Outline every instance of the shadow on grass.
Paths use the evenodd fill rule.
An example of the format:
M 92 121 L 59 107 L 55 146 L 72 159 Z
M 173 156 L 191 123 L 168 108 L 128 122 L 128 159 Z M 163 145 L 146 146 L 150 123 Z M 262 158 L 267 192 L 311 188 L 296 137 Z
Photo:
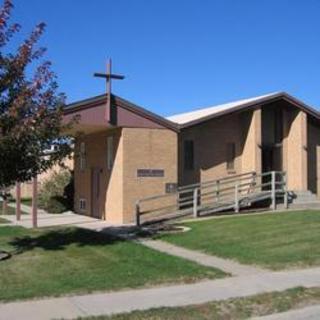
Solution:
M 67 228 L 67 229 L 46 231 L 36 236 L 30 236 L 18 237 L 9 242 L 10 245 L 14 247 L 14 254 L 19 254 L 36 249 L 40 248 L 40 249 L 53 251 L 60 250 L 65 250 L 68 246 L 72 245 L 76 245 L 80 247 L 89 246 L 102 246 L 111 245 L 117 242 L 123 242 L 124 240 L 120 238 L 110 235 L 108 235 L 88 230 L 75 228 Z

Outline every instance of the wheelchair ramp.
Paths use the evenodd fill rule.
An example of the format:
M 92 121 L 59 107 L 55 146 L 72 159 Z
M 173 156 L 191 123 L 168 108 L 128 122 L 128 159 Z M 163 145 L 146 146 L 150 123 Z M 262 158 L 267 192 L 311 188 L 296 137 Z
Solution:
M 199 217 L 220 212 L 232 210 L 236 212 L 243 208 L 250 208 L 254 203 L 270 200 L 272 208 L 275 209 L 277 201 L 281 199 L 287 208 L 288 202 L 286 178 L 285 172 L 280 172 L 272 171 L 267 173 L 258 174 L 254 172 L 248 172 L 243 174 L 230 176 L 215 180 L 179 187 L 176 193 L 156 195 L 138 200 L 136 204 L 136 225 L 157 223 L 163 221 L 175 219 L 188 216 Z

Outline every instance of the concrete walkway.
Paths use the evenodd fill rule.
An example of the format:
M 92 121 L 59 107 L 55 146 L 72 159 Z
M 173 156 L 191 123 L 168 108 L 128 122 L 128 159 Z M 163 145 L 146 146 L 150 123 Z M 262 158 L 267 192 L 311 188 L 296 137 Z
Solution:
M 79 226 L 82 224 L 96 223 L 102 221 L 97 219 L 72 213 L 73 212 L 65 212 L 67 213 L 60 214 L 38 213 L 38 227 L 51 227 L 55 226 L 74 225 Z M 32 218 L 30 214 L 21 215 L 21 220 L 16 222 L 16 217 L 13 215 L 3 215 L 2 217 L 7 220 L 11 221 L 12 225 L 21 226 L 27 228 L 32 228 Z
M 142 239 L 137 242 L 155 250 L 196 262 L 198 264 L 219 269 L 227 273 L 229 273 L 235 276 L 243 276 L 268 272 L 269 270 L 264 269 L 257 267 L 245 265 L 239 263 L 235 261 L 214 256 L 203 253 L 193 250 L 188 249 L 173 245 L 163 241 L 157 240 Z
M 309 287 L 320 286 L 320 268 L 314 268 L 310 269 L 291 271 L 261 273 L 238 277 L 221 279 L 209 281 L 204 281 L 197 283 L 145 289 L 141 289 L 107 293 L 101 293 L 86 295 L 34 300 L 21 302 L 3 303 L 0 304 L 0 320 L 9 320 L 31 319 L 35 320 L 58 319 L 60 318 L 69 319 L 91 315 L 106 315 L 160 307 L 186 306 L 192 304 L 198 304 L 225 299 L 248 296 L 266 292 L 280 291 L 299 286 Z
M 316 305 L 314 306 L 310 306 L 303 308 L 295 310 L 291 310 L 286 312 L 280 313 L 275 314 L 267 316 L 259 317 L 252 318 L 251 320 L 319 320 L 320 318 L 320 305 Z
M 29 213 L 29 215 L 32 211 L 32 207 L 28 205 L 22 203 L 20 204 L 21 206 L 21 211 L 26 212 L 24 213 Z M 16 204 L 15 202 L 11 202 L 7 204 L 9 205 L 8 206 L 15 209 L 16 208 Z M 38 209 L 39 214 L 44 212 L 44 210 Z
M 76 214 L 70 211 L 60 214 L 52 214 L 48 213 L 43 210 L 38 210 L 38 228 L 46 227 L 50 227 L 71 225 L 81 227 L 83 226 L 92 229 L 90 230 L 98 230 L 112 226 L 115 226 L 105 221 L 91 217 L 83 215 Z M 30 213 L 31 209 L 29 206 L 23 205 L 22 210 L 28 214 L 21 214 L 21 220 L 17 221 L 15 215 L 0 215 L 5 219 L 11 222 L 10 226 L 21 226 L 27 228 L 32 228 L 32 217 Z M 16 204 L 10 204 L 10 206 L 14 208 Z

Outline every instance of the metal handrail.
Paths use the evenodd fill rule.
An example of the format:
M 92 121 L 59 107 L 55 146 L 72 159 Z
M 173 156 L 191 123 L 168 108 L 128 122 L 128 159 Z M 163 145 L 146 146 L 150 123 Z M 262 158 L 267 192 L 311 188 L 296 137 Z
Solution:
M 272 208 L 275 209 L 276 204 L 275 202 L 276 194 L 281 191 L 283 195 L 285 204 L 287 208 L 286 173 L 279 171 L 272 171 L 259 174 L 253 172 L 249 172 L 219 179 L 212 180 L 181 187 L 174 193 L 157 195 L 140 199 L 136 203 L 136 224 L 140 225 L 140 217 L 147 214 L 153 214 L 161 212 L 166 212 L 166 208 L 174 210 L 166 213 L 171 214 L 179 212 L 193 211 L 194 216 L 197 218 L 199 211 L 202 207 L 200 203 L 204 200 L 204 206 L 208 206 L 208 203 L 212 203 L 213 207 L 222 206 L 224 203 L 229 206 L 231 199 L 234 203 L 234 210 L 239 212 L 242 200 L 261 195 L 270 197 L 272 201 Z M 175 202 L 170 205 L 161 203 L 161 207 L 142 211 L 140 207 L 144 204 L 155 200 L 170 199 Z M 267 182 L 262 182 L 263 178 L 269 176 L 271 179 Z M 280 175 L 280 181 L 276 179 Z M 262 190 L 268 188 L 268 190 Z
M 240 177 L 247 176 L 251 176 L 257 174 L 253 171 L 245 173 L 236 175 L 234 175 L 230 176 L 216 179 L 202 182 L 200 183 L 190 184 L 186 186 L 179 187 L 178 190 L 179 191 L 186 190 L 184 189 L 194 188 L 202 186 L 209 184 L 221 183 L 221 181 L 225 181 L 237 179 Z

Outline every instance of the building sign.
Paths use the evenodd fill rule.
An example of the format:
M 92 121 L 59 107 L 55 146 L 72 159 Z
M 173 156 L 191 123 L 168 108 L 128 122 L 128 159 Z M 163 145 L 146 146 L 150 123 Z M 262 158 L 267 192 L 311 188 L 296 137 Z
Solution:
M 138 169 L 137 172 L 137 177 L 164 177 L 164 170 L 162 169 Z
M 165 190 L 167 194 L 170 193 L 176 193 L 177 191 L 177 183 L 166 183 L 165 188 Z

